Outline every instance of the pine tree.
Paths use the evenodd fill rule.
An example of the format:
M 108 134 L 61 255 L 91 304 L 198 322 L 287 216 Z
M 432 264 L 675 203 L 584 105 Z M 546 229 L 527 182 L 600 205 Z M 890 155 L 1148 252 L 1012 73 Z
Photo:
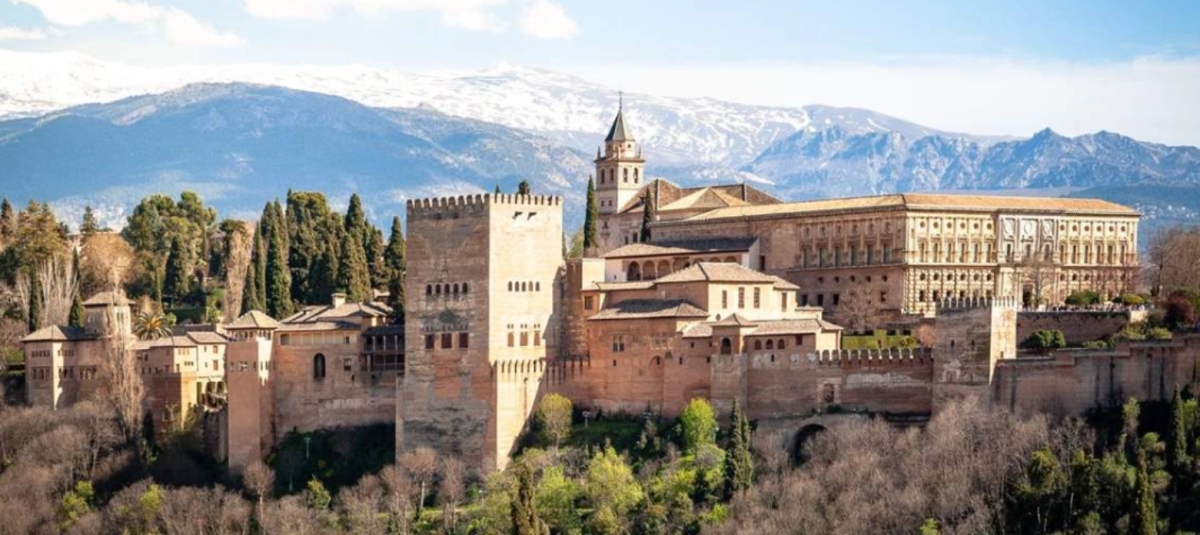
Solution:
M 750 426 L 735 398 L 733 405 L 731 420 L 731 436 L 728 455 L 725 462 L 725 491 L 727 497 L 731 497 L 739 491 L 747 489 L 751 486 L 753 478 L 753 462 L 750 449 Z
M 287 265 L 283 233 L 278 231 L 270 237 L 267 257 L 265 294 L 267 313 L 276 318 L 284 318 L 291 315 L 293 311 L 290 275 Z
M 91 206 L 87 205 L 85 208 L 80 229 L 80 231 L 85 240 L 97 233 L 100 229 L 96 219 L 95 215 Z
M 365 254 L 358 239 L 349 232 L 345 232 L 341 246 L 341 256 L 338 263 L 337 284 L 337 290 L 347 294 L 347 299 L 351 302 L 364 302 L 370 300 L 371 296 L 370 279 Z
M 1179 385 L 1176 384 L 1172 401 L 1170 416 L 1171 416 L 1170 441 L 1168 445 L 1168 464 L 1173 474 L 1182 475 L 1190 467 L 1191 461 L 1188 451 L 1188 431 L 1185 422 L 1184 408 Z
M 598 245 L 597 240 L 597 228 L 598 210 L 594 182 L 593 178 L 589 177 L 586 200 L 586 209 L 583 230 L 583 246 L 585 253 Z
M 517 194 L 520 195 L 531 195 L 531 190 L 529 182 L 526 180 L 522 180 L 519 184 Z
M 650 224 L 652 223 L 654 214 L 654 195 L 652 190 L 648 188 L 643 198 L 643 214 L 639 236 L 639 242 L 645 243 L 650 241 L 651 237 Z
M 190 292 L 190 273 L 188 268 L 186 255 L 182 241 L 178 236 L 171 240 L 170 250 L 167 257 L 166 268 L 163 284 L 163 290 L 165 294 L 171 297 L 176 301 L 180 301 L 186 298 Z
M 43 298 L 40 280 L 35 274 L 31 276 L 27 321 L 28 332 L 32 333 L 41 328 L 41 317 L 44 307 Z
M 534 474 L 532 468 L 522 461 L 517 463 L 514 468 L 517 481 L 516 495 L 511 503 L 510 510 L 511 521 L 514 535 L 541 535 L 549 533 L 549 528 L 538 516 L 534 500 L 535 492 Z

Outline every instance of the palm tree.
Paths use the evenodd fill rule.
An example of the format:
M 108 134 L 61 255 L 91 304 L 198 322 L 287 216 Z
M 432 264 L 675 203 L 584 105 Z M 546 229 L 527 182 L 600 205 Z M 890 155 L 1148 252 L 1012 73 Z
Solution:
M 133 330 L 140 340 L 154 340 L 171 334 L 172 324 L 171 318 L 161 312 L 149 311 L 137 313 L 134 321 Z

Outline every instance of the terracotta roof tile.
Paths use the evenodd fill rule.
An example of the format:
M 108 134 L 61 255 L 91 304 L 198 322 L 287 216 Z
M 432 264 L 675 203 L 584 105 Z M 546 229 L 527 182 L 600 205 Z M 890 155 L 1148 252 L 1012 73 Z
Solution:
M 96 339 L 96 335 L 87 333 L 84 329 L 65 326 L 49 326 L 38 330 L 28 335 L 21 339 L 22 343 L 34 342 L 57 341 L 74 341 Z
M 278 328 L 281 324 L 276 320 L 263 312 L 256 310 L 251 310 L 236 319 L 225 327 L 227 328 L 238 329 L 271 329 Z
M 626 258 L 648 256 L 681 255 L 688 255 L 700 253 L 727 252 L 744 252 L 749 250 L 757 240 L 754 236 L 743 238 L 706 238 L 687 240 L 667 240 L 648 243 L 636 243 L 625 245 L 605 254 L 605 258 Z
M 682 317 L 706 317 L 708 313 L 684 299 L 633 299 L 620 302 L 605 308 L 588 320 L 643 319 Z

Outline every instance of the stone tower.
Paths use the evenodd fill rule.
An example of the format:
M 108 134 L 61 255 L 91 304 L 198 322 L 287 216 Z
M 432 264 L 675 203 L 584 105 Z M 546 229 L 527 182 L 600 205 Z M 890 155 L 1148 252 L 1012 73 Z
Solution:
M 503 468 L 542 388 L 546 357 L 553 354 L 560 341 L 555 339 L 562 259 L 559 246 L 562 234 L 562 199 L 548 196 L 496 194 L 408 201 L 407 208 L 406 342 L 406 372 L 397 387 L 397 455 L 422 445 L 462 458 L 468 465 L 488 471 Z
M 229 472 L 233 475 L 240 475 L 249 464 L 262 459 L 274 447 L 274 403 L 272 377 L 273 365 L 272 360 L 274 331 L 280 324 L 262 312 L 250 311 L 225 327 L 230 340 L 227 346 L 225 368 L 228 404 L 226 440 Z
M 958 398 L 975 397 L 991 402 L 991 385 L 997 362 L 1004 359 L 1015 359 L 1017 354 L 1016 325 L 1018 300 L 1012 296 L 990 299 L 950 299 L 938 303 L 934 321 L 933 374 L 933 412 L 937 413 L 940 405 Z
M 598 209 L 599 215 L 615 214 L 636 195 L 644 183 L 644 160 L 641 155 L 641 151 L 623 116 L 623 98 L 616 116 L 604 141 L 603 154 L 597 149 L 596 168 L 596 186 Z

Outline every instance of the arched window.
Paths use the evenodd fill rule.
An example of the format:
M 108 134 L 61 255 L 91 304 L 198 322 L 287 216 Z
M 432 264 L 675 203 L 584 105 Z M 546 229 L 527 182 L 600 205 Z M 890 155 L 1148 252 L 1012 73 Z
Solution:
M 426 295 L 432 295 L 433 290 L 431 285 L 427 285 L 426 288 Z
M 434 288 L 435 294 L 439 295 L 442 293 L 441 289 L 441 285 L 434 285 Z
M 634 182 L 635 184 L 638 183 L 639 177 L 639 171 L 636 167 L 634 170 Z
M 459 287 L 457 283 L 454 283 L 452 287 L 452 293 L 454 294 L 458 294 L 459 292 Z
M 628 182 L 629 176 L 629 170 L 630 169 L 627 168 L 623 169 L 623 182 Z
M 540 282 L 535 282 L 535 291 L 540 291 Z
M 766 342 L 766 349 L 770 350 L 775 348 L 774 347 L 774 341 L 770 339 L 769 338 Z
M 640 265 L 636 262 L 631 262 L 627 269 L 627 281 L 641 281 L 641 272 Z
M 761 350 L 762 348 L 762 341 L 760 340 L 755 340 L 754 343 L 754 349 L 757 350 Z
M 777 348 L 780 349 L 785 349 L 786 347 L 786 341 L 782 339 L 780 339 L 777 344 Z
M 323 354 L 318 353 L 313 358 L 313 379 L 324 379 L 326 375 L 326 360 Z
M 468 283 L 465 283 L 465 281 L 462 285 L 462 292 L 465 293 L 463 294 L 468 293 L 469 289 L 468 288 Z
M 732 344 L 730 338 L 726 337 L 721 339 L 720 353 L 725 355 L 732 354 Z
M 514 292 L 514 284 L 511 280 L 508 284 L 508 291 L 512 292 L 513 290 Z
M 450 294 L 450 286 L 447 282 L 447 284 L 443 284 L 443 293 L 448 294 Z

